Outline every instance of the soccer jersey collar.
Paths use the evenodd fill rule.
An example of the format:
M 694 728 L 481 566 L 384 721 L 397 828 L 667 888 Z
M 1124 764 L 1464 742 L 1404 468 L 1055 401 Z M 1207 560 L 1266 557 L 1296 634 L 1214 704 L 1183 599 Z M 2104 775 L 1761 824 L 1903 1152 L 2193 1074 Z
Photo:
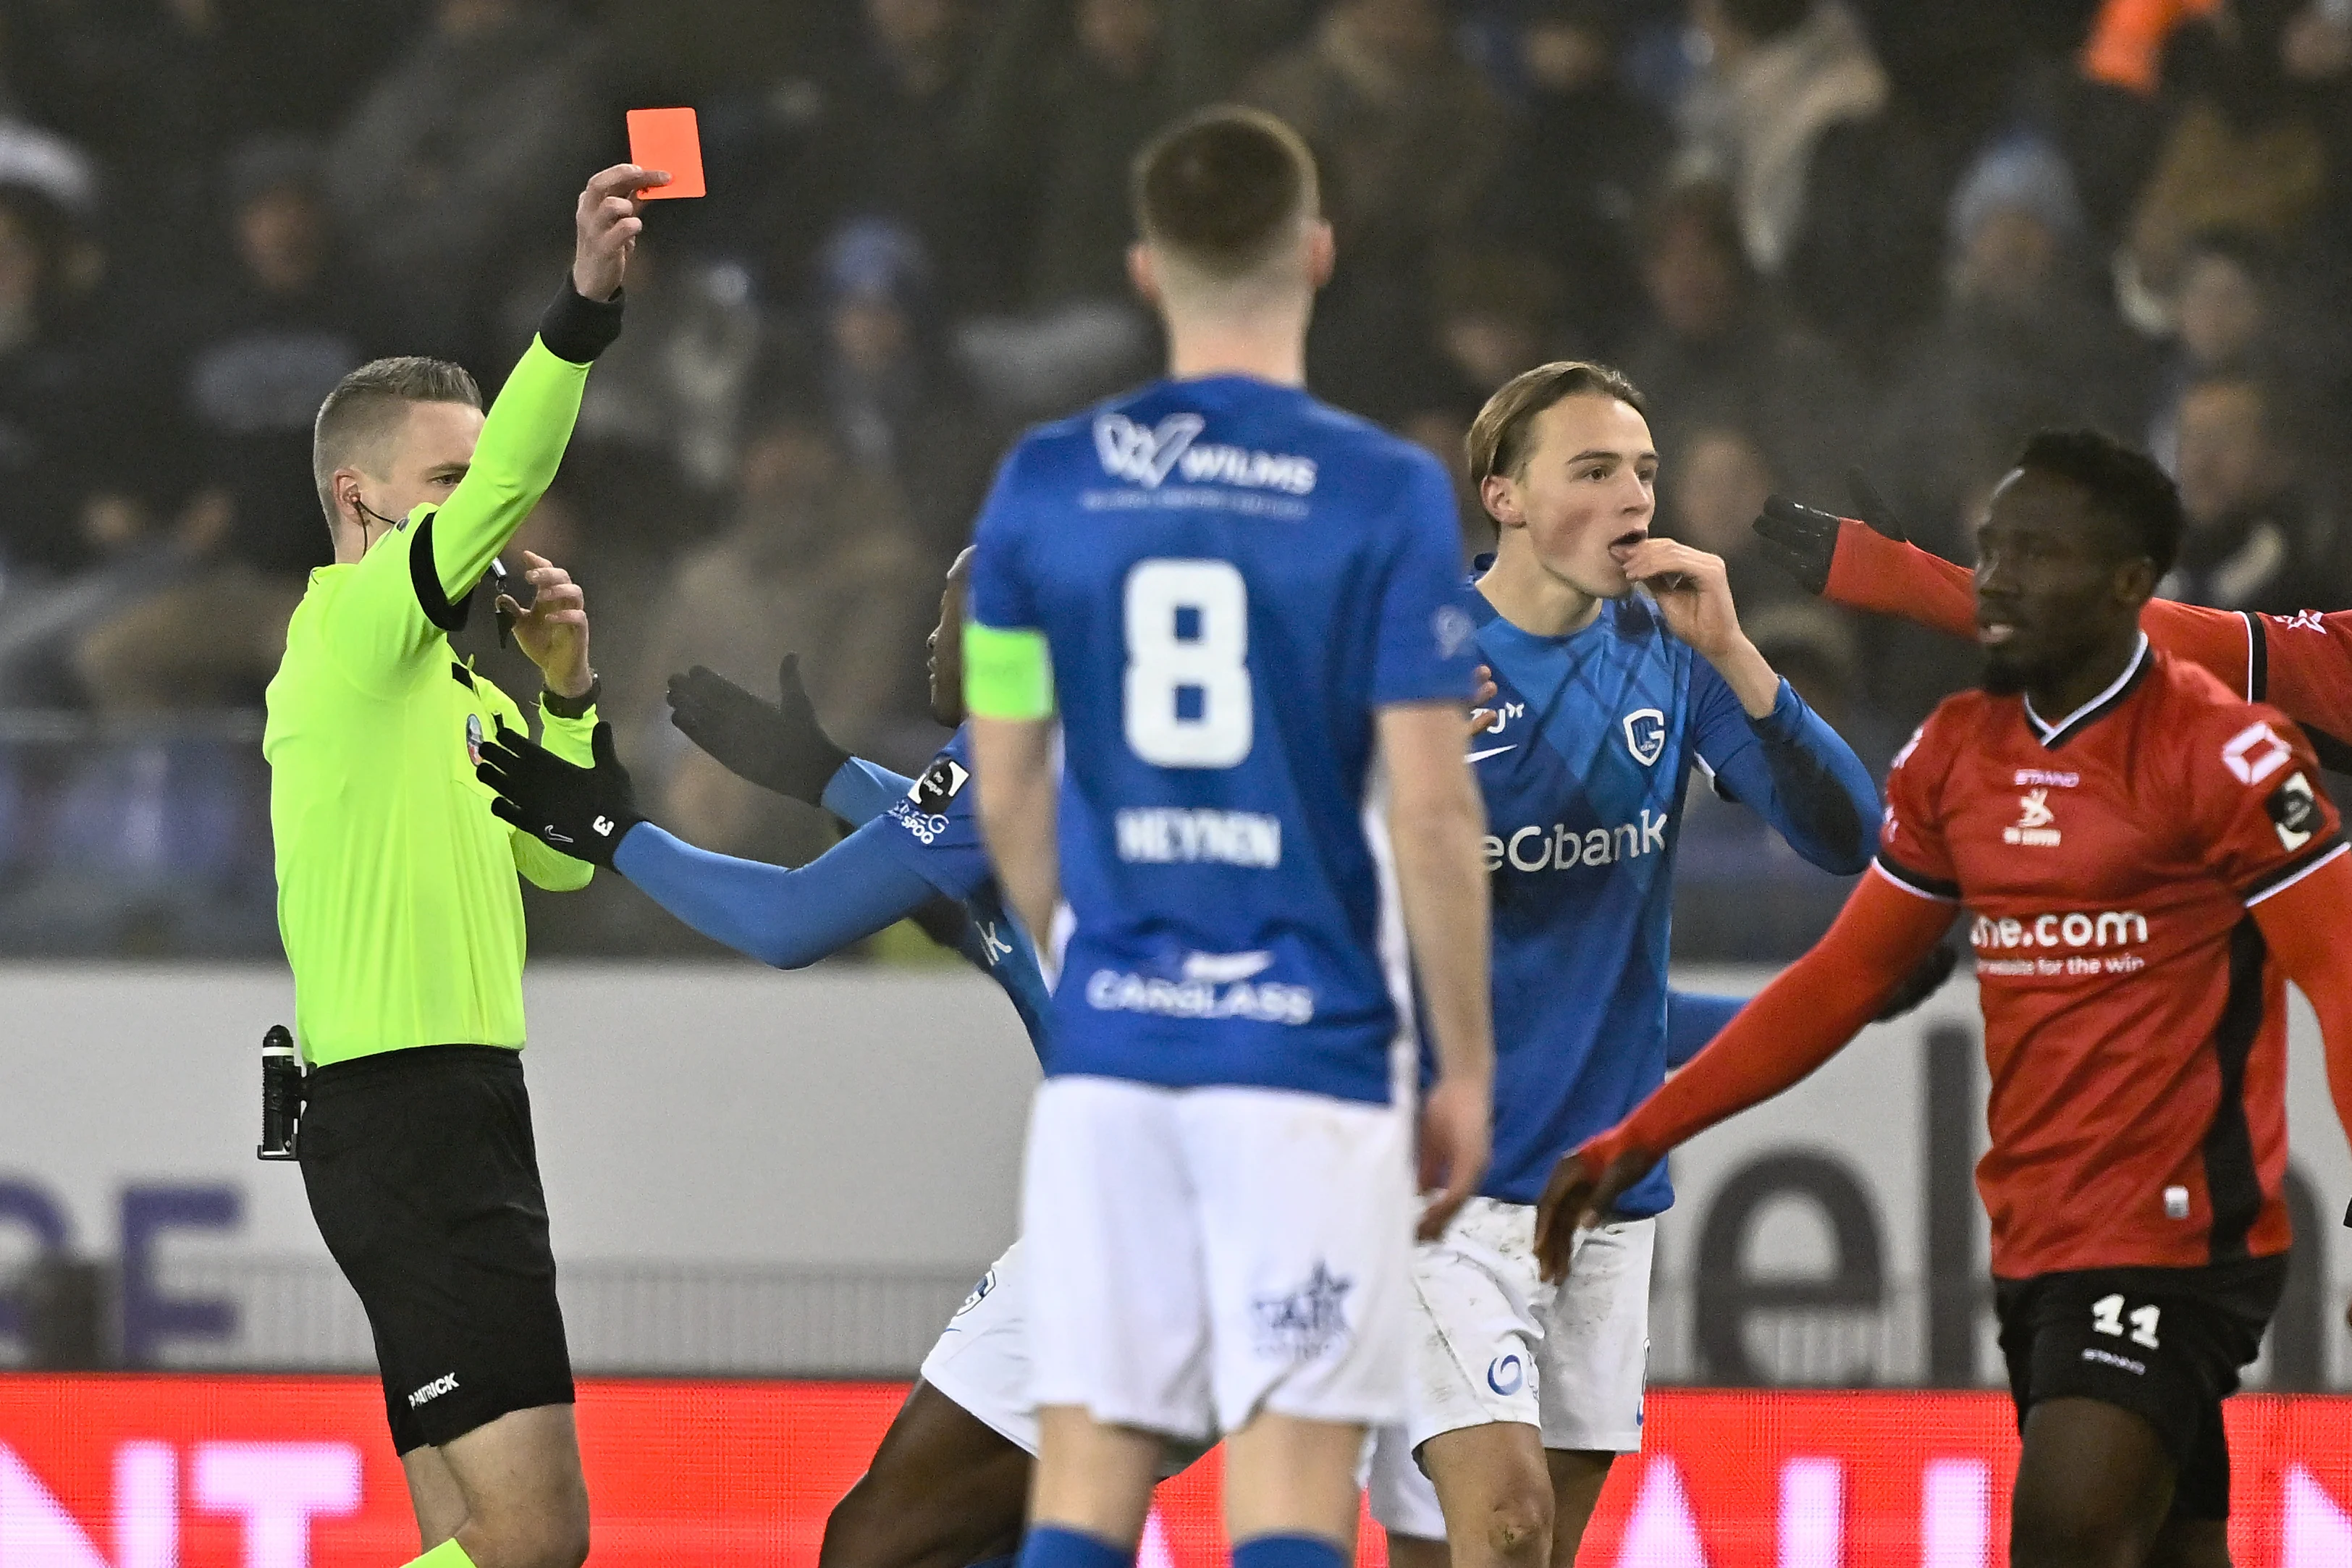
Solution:
M 2054 722 L 2043 721 L 2034 710 L 2029 695 L 2021 699 L 2024 715 L 2046 750 L 2055 748 L 2126 701 L 2149 666 L 2150 642 L 2144 631 L 2139 634 L 2134 655 L 2123 672 L 2108 687 L 2074 712 Z

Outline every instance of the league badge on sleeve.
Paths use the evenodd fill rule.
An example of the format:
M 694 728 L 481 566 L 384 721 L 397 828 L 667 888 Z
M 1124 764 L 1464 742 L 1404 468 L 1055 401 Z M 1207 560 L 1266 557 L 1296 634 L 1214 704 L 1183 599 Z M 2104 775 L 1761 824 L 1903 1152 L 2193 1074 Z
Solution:
M 2298 771 L 2285 779 L 2271 795 L 2265 805 L 2283 847 L 2289 851 L 2298 850 L 2312 839 L 2322 817 L 2313 788 L 2303 772 Z
M 970 778 L 970 772 L 951 757 L 941 756 L 909 788 L 908 797 L 924 815 L 943 816 Z
M 482 762 L 481 748 L 484 737 L 482 723 L 478 714 L 468 712 L 466 724 L 467 748 L 470 763 L 478 769 Z

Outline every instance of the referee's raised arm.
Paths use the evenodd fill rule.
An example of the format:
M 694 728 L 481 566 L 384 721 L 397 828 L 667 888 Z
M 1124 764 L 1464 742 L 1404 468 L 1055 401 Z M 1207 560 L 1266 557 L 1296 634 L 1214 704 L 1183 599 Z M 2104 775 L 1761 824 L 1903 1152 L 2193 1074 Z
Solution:
M 620 334 L 624 275 L 644 222 L 637 190 L 667 183 L 668 177 L 623 163 L 598 173 L 581 194 L 576 208 L 576 254 L 568 281 L 541 315 L 539 331 L 489 411 L 471 468 L 433 520 L 433 556 L 439 581 L 452 597 L 476 583 L 551 483 L 575 423 L 589 363 Z
M 518 843 L 473 773 L 485 738 L 524 724 L 523 710 L 446 640 L 467 619 L 486 571 L 554 478 L 575 422 L 590 363 L 620 332 L 622 284 L 642 224 L 637 192 L 667 175 L 622 164 L 592 178 L 576 205 L 576 258 L 531 343 L 486 416 L 474 378 L 457 364 L 417 357 L 380 360 L 349 374 L 321 405 L 314 431 L 313 470 L 335 557 L 311 574 L 268 691 L 266 735 L 280 931 L 295 980 L 297 1042 L 311 1070 L 296 1152 L 320 1234 L 367 1311 L 379 1357 L 394 1446 L 404 1466 L 429 1568 L 575 1568 L 588 1553 L 588 1508 L 572 1416 L 573 1391 L 520 1058 L 525 1036 L 520 984 L 526 941 L 518 869 L 543 887 L 580 887 L 589 868 Z M 547 596 L 516 624 L 517 645 L 540 668 L 541 732 L 549 751 L 584 763 L 597 721 L 583 597 L 560 568 L 533 557 L 531 581 Z

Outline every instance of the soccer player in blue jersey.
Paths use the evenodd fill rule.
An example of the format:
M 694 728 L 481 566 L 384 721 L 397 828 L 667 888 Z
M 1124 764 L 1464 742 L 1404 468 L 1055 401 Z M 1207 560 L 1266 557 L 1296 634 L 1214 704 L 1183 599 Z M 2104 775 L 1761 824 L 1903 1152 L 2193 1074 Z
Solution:
M 1483 1186 L 1451 1231 L 1416 1254 L 1415 1389 L 1408 1436 L 1442 1505 L 1454 1565 L 1570 1563 L 1615 1454 L 1639 1448 L 1654 1218 L 1672 1200 L 1662 1167 L 1580 1242 L 1574 1270 L 1557 1294 L 1539 1279 L 1533 1247 L 1534 1206 L 1559 1156 L 1622 1117 L 1662 1082 L 1667 1063 L 1669 920 L 1680 802 L 1694 766 L 1766 817 L 1804 858 L 1834 874 L 1865 867 L 1879 809 L 1869 773 L 1743 636 L 1719 558 L 1650 534 L 1657 461 L 1640 395 L 1620 374 L 1591 363 L 1557 363 L 1520 374 L 1490 398 L 1469 436 L 1470 468 L 1499 533 L 1496 554 L 1475 584 L 1476 643 L 1507 720 L 1471 742 L 1489 822 L 1483 861 L 1492 879 L 1497 1063 L 1495 1157 Z M 1374 1510 L 1388 1524 L 1398 1503 L 1375 1489 Z
M 1136 281 L 1167 324 L 1171 375 L 1133 395 L 1027 435 L 1006 458 L 978 525 L 965 656 L 981 821 L 1001 881 L 1026 928 L 1059 952 L 1051 1062 L 1034 1110 L 1024 1191 L 1032 1373 L 1042 1439 L 1023 1568 L 1122 1568 L 1136 1551 L 1163 1440 L 1227 1435 L 1225 1515 L 1237 1568 L 1338 1568 L 1355 1534 L 1357 1460 L 1366 1428 L 1403 1414 L 1412 1213 L 1407 936 L 1439 1064 L 1422 1114 L 1423 1175 L 1441 1192 L 1420 1221 L 1433 1235 L 1474 1189 L 1486 1161 L 1492 1049 L 1476 790 L 1461 759 L 1472 670 L 1448 479 L 1425 453 L 1312 400 L 1302 388 L 1307 321 L 1333 255 L 1307 148 L 1285 124 L 1255 111 L 1218 108 L 1179 121 L 1138 158 Z
M 1005 913 L 972 820 L 967 736 L 961 728 L 918 780 L 845 753 L 818 726 L 788 658 L 780 704 L 769 706 L 704 668 L 671 679 L 673 718 L 683 731 L 751 782 L 832 810 L 854 830 L 817 859 L 798 870 L 708 853 L 641 818 L 627 777 L 600 725 L 594 769 L 578 769 L 511 731 L 483 746 L 483 776 L 501 795 L 494 810 L 547 842 L 608 843 L 610 863 L 679 919 L 716 940 L 779 968 L 801 968 L 908 917 L 964 955 L 1003 987 L 1044 1061 L 1045 987 L 1027 938 Z M 830 1515 L 820 1560 L 828 1568 L 954 1568 L 1013 1552 L 1022 1528 L 1035 1430 L 1022 1327 L 1026 1285 L 1017 1240 L 995 1263 L 926 1358 L 919 1381 L 889 1428 L 867 1472 Z M 941 724 L 963 721 L 960 651 L 967 551 L 950 571 L 932 641 L 931 709 Z M 943 899 L 956 903 L 953 918 L 936 920 Z

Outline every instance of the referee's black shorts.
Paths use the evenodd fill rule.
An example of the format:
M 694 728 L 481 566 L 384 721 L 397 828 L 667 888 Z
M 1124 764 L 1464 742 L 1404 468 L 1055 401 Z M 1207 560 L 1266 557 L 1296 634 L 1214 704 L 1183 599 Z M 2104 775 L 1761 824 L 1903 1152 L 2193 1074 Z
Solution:
M 373 1335 L 395 1451 L 444 1444 L 512 1411 L 573 1402 L 573 1388 L 520 1053 L 504 1048 L 447 1044 L 396 1050 L 324 1067 L 312 1073 L 297 1146 L 310 1204 L 323 1239 L 364 1307 Z

